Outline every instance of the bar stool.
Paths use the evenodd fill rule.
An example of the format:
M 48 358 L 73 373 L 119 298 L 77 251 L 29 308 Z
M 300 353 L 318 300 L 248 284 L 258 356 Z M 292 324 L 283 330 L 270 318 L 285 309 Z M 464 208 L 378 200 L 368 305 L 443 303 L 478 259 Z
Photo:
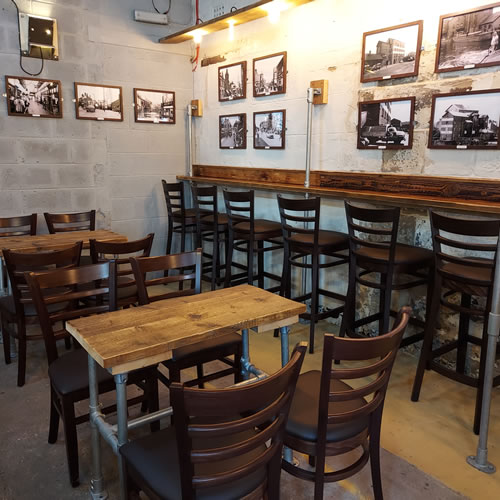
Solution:
M 349 240 L 347 235 L 341 232 L 320 230 L 320 205 L 321 199 L 317 197 L 308 199 L 287 199 L 277 195 L 284 245 L 283 272 L 280 294 L 291 299 L 291 275 L 292 267 L 312 270 L 311 291 L 292 300 L 301 301 L 311 300 L 310 312 L 305 313 L 300 316 L 310 321 L 310 331 L 309 352 L 314 353 L 314 334 L 316 322 L 327 317 L 338 317 L 344 308 L 345 295 L 320 288 L 319 283 L 319 270 L 330 268 L 347 263 L 349 259 L 347 253 L 340 253 L 349 249 Z M 342 305 L 319 313 L 319 296 L 326 296 L 341 301 Z M 330 257 L 329 261 L 320 263 L 321 256 Z
M 449 378 L 470 386 L 477 388 L 474 422 L 474 433 L 479 434 L 486 357 L 488 320 L 491 307 L 496 256 L 500 226 L 500 220 L 475 220 L 449 217 L 430 211 L 430 215 L 435 261 L 435 281 L 428 321 L 412 392 L 412 402 L 418 400 L 426 366 Z M 438 324 L 438 316 L 441 305 L 460 314 L 457 339 L 433 349 L 434 334 Z M 480 346 L 480 362 L 478 378 L 465 373 L 468 343 Z M 456 349 L 456 365 L 455 369 L 444 366 L 434 359 Z M 483 319 L 482 337 L 478 338 L 469 333 L 469 325 L 471 317 Z M 500 384 L 500 376 L 495 376 L 494 385 Z M 460 300 L 452 300 L 458 295 Z
M 432 287 L 433 254 L 431 250 L 397 242 L 400 208 L 370 208 L 355 206 L 346 201 L 345 206 L 349 235 L 350 252 L 349 282 L 346 305 L 340 332 L 341 337 L 347 334 L 352 337 L 363 337 L 355 329 L 378 320 L 379 335 L 389 331 L 390 316 L 395 314 L 391 309 L 392 290 L 404 290 L 427 284 L 427 304 L 426 311 L 430 310 L 429 303 Z M 364 318 L 355 319 L 357 288 L 358 284 L 370 288 L 379 290 L 379 311 Z M 424 335 L 422 331 L 402 339 L 401 346 L 405 346 L 421 340 Z M 423 328 L 425 323 L 415 318 L 410 318 L 411 322 Z
M 269 220 L 254 218 L 254 191 L 234 192 L 223 190 L 224 197 L 229 226 L 227 249 L 226 272 L 224 286 L 228 287 L 244 283 L 253 284 L 257 279 L 259 288 L 264 288 L 264 279 L 268 278 L 281 283 L 281 277 L 264 270 L 264 253 L 284 248 L 281 239 L 281 223 Z M 246 266 L 232 260 L 234 250 L 245 253 L 247 257 L 247 262 Z M 232 275 L 232 266 L 245 271 L 236 275 Z M 280 285 L 268 288 L 268 291 L 274 292 L 280 290 Z M 257 273 L 254 272 L 254 256 L 257 256 Z M 264 246 L 267 241 L 272 246 Z

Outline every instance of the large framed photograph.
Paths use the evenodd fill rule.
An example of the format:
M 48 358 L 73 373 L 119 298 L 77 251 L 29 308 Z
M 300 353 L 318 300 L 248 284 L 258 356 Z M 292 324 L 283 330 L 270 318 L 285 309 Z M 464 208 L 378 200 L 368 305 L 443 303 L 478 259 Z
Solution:
M 266 96 L 286 93 L 287 61 L 287 52 L 278 53 L 253 59 L 253 93 L 254 97 Z
M 455 93 L 441 94 L 433 96 L 428 148 L 445 149 L 498 149 L 500 110 L 500 89 L 479 91 L 472 91 L 464 93 Z
M 218 68 L 218 98 L 220 102 L 242 99 L 246 98 L 247 69 L 247 65 L 246 61 L 224 66 Z
M 262 112 L 254 112 L 254 149 L 285 149 L 286 112 L 283 108 L 282 110 L 278 110 Z
M 496 3 L 477 8 L 452 14 L 440 16 L 435 68 L 435 72 L 443 72 L 467 69 L 478 67 L 500 65 L 500 3 Z
M 358 149 L 410 149 L 412 146 L 413 134 L 413 124 L 415 101 L 415 97 L 368 101 L 359 103 L 358 140 Z
M 123 112 L 122 89 L 120 86 L 113 86 L 85 83 L 75 82 L 75 99 L 76 119 L 98 120 L 123 121 Z
M 239 114 L 223 115 L 219 116 L 219 149 L 246 149 L 246 136 L 247 132 L 246 121 L 246 113 Z
M 62 95 L 61 82 L 57 80 L 51 80 L 25 77 L 5 76 L 6 84 L 8 115 L 13 116 L 53 118 L 63 118 L 62 103 Z
M 171 91 L 164 91 L 148 89 L 142 89 L 134 88 L 134 98 L 135 122 L 152 123 L 175 124 L 175 93 Z
M 418 75 L 419 62 L 422 39 L 423 20 L 408 23 L 364 33 L 363 38 L 362 60 L 361 71 L 361 82 L 367 82 L 414 76 Z

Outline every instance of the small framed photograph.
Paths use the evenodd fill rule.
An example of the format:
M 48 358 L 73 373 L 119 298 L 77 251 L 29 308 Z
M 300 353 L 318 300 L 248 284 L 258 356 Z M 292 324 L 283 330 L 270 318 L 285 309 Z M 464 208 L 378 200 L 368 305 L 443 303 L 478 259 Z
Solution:
M 239 114 L 223 115 L 219 116 L 219 149 L 246 149 L 246 136 L 247 132 L 246 121 L 246 113 Z
M 134 98 L 135 122 L 152 123 L 175 124 L 175 93 L 171 91 L 164 91 L 148 89 L 140 89 L 134 88 Z
M 500 105 L 500 88 L 481 91 L 472 91 L 464 93 L 453 93 L 433 95 L 428 147 L 438 149 L 498 149 L 499 139 Z
M 418 75 L 418 71 L 422 36 L 423 20 L 363 33 L 363 43 L 361 73 L 361 82 L 367 82 L 414 76 Z
M 79 119 L 106 121 L 123 121 L 123 112 L 122 89 L 120 86 L 113 86 L 85 83 L 75 82 L 75 98 L 76 118 Z
M 359 103 L 358 139 L 358 149 L 410 149 L 412 146 L 413 134 L 413 121 L 414 115 L 415 97 L 386 100 L 367 101 Z
M 287 52 L 281 52 L 275 54 L 253 59 L 253 92 L 254 97 L 266 96 L 286 93 L 287 61 Z
M 62 103 L 61 95 L 62 97 L 61 81 L 55 80 L 23 77 L 5 76 L 6 84 L 8 115 L 13 116 L 53 118 L 63 118 Z
M 285 149 L 286 112 L 283 108 L 282 110 L 278 110 L 254 113 L 254 149 Z
M 499 21 L 500 11 L 500 3 L 496 3 L 448 15 L 440 16 L 435 68 L 435 72 L 444 72 L 468 69 L 476 67 L 500 65 L 500 25 Z
M 242 99 L 246 99 L 247 67 L 247 63 L 244 61 L 239 63 L 223 66 L 218 68 L 218 98 L 220 102 Z

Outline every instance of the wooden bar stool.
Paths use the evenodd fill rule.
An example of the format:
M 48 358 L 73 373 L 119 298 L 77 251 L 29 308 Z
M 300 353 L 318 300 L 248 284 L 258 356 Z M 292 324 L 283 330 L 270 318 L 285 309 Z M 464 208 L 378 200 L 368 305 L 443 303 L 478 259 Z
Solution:
M 254 191 L 234 192 L 223 190 L 226 209 L 229 222 L 229 230 L 227 248 L 226 272 L 224 286 L 233 286 L 245 283 L 252 284 L 257 280 L 259 288 L 264 288 L 264 279 L 268 278 L 281 283 L 281 277 L 264 270 L 264 253 L 284 248 L 281 239 L 281 223 L 269 220 L 254 218 Z M 247 257 L 247 262 L 246 266 L 234 261 L 233 256 L 234 250 L 245 253 Z M 232 267 L 243 269 L 243 273 L 232 275 Z M 280 285 L 268 288 L 268 290 L 274 292 L 280 290 Z M 254 270 L 254 256 L 257 256 L 257 274 Z M 264 244 L 269 242 L 271 247 Z
M 449 217 L 430 211 L 430 215 L 435 261 L 435 282 L 425 335 L 411 397 L 414 402 L 418 400 L 426 366 L 449 378 L 470 386 L 477 388 L 474 422 L 474 433 L 479 434 L 486 356 L 488 320 L 491 307 L 495 263 L 500 225 L 500 220 L 475 220 Z M 441 305 L 460 314 L 457 339 L 447 343 L 433 349 L 434 334 L 438 324 L 439 311 Z M 466 373 L 466 363 L 468 344 L 480 345 L 480 361 L 478 378 Z M 478 338 L 469 333 L 470 318 L 480 318 L 483 322 L 482 337 Z M 455 369 L 440 364 L 436 359 L 456 349 L 456 364 Z M 500 384 L 500 376 L 495 376 L 494 385 Z M 458 294 L 459 300 L 454 300 Z
M 320 230 L 320 205 L 321 199 L 317 197 L 308 199 L 286 199 L 279 195 L 277 195 L 284 245 L 283 272 L 280 294 L 291 299 L 291 274 L 292 266 L 312 271 L 311 291 L 303 295 L 295 297 L 294 300 L 301 301 L 311 300 L 310 312 L 305 313 L 300 316 L 310 321 L 310 334 L 309 349 L 310 353 L 314 353 L 314 332 L 316 322 L 327 317 L 338 317 L 344 308 L 345 295 L 320 288 L 319 277 L 319 270 L 330 268 L 347 263 L 349 259 L 346 252 L 349 247 L 349 240 L 347 235 L 341 232 Z M 326 296 L 342 302 L 341 306 L 319 312 L 319 296 Z M 324 262 L 320 262 L 321 256 L 328 257 Z
M 391 309 L 392 291 L 397 290 L 404 290 L 427 284 L 427 303 L 426 312 L 430 310 L 429 303 L 432 287 L 433 254 L 431 250 L 397 242 L 400 208 L 370 208 L 355 206 L 345 201 L 345 207 L 349 233 L 350 254 L 348 294 L 340 332 L 340 336 L 348 335 L 354 337 L 363 337 L 355 329 L 378 320 L 379 335 L 389 331 L 390 316 L 395 314 Z M 357 284 L 370 288 L 379 290 L 379 311 L 364 318 L 355 319 L 357 288 Z M 422 340 L 423 331 L 402 339 L 401 347 Z M 423 329 L 424 322 L 412 317 L 410 321 Z

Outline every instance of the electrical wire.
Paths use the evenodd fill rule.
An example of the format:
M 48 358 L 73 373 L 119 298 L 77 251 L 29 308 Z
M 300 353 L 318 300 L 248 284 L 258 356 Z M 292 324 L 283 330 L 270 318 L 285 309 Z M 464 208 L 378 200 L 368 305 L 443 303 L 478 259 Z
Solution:
M 152 4 L 155 11 L 160 14 L 168 14 L 171 8 L 172 2 L 172 0 L 169 0 L 169 4 L 168 9 L 164 12 L 160 12 L 162 11 L 158 10 L 155 4 L 155 2 L 156 1 L 152 0 Z
M 19 52 L 20 56 L 19 60 L 19 64 L 22 71 L 27 74 L 34 77 L 40 75 L 44 68 L 44 63 L 43 52 L 41 47 L 39 47 L 40 52 L 40 56 L 42 61 L 41 67 L 38 73 L 32 73 L 26 70 L 23 66 L 23 55 L 21 49 L 21 34 L 19 18 L 20 11 L 18 6 L 15 0 L 11 0 L 15 7 L 17 12 L 18 33 L 19 41 Z

